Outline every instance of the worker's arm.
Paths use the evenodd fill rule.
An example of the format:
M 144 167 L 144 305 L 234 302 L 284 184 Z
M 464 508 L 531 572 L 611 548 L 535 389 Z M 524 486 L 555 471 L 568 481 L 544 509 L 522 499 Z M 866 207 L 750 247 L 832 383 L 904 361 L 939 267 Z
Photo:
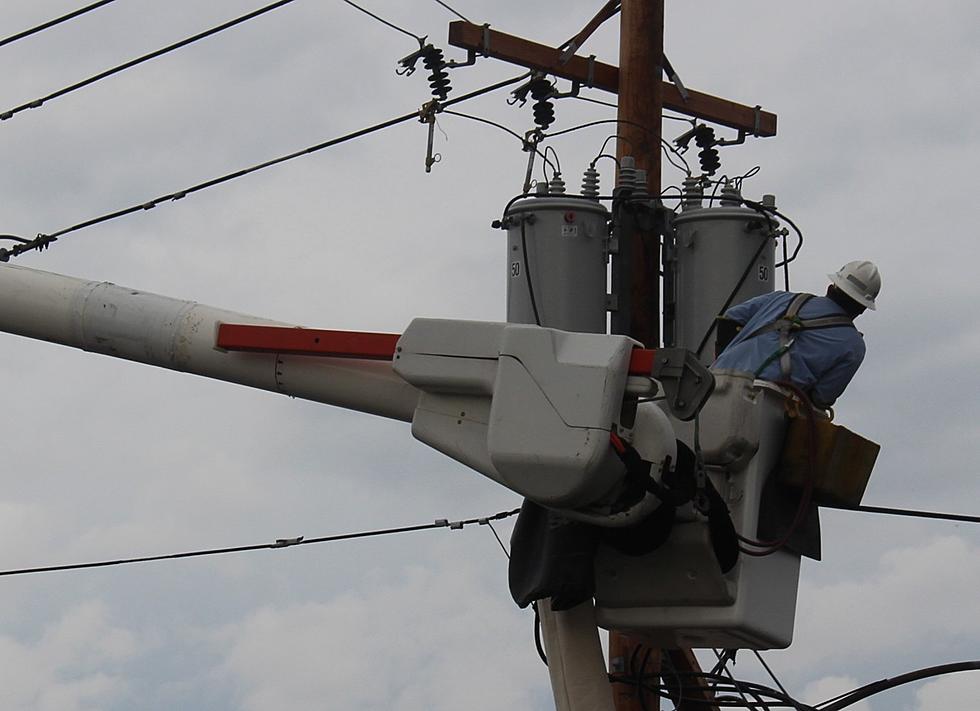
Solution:
M 730 308 L 725 313 L 723 318 L 730 321 L 733 321 L 742 326 L 748 323 L 751 318 L 762 308 L 771 302 L 778 295 L 784 292 L 777 292 L 757 296 Z
M 837 399 L 844 391 L 863 361 L 865 354 L 865 346 L 862 338 L 858 337 L 850 348 L 826 371 L 819 377 L 809 393 L 815 406 L 825 409 L 831 407 Z

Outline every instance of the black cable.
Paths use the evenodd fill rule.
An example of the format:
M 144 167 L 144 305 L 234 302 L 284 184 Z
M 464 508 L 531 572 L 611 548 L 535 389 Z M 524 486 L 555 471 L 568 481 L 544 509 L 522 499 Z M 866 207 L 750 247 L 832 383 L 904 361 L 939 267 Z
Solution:
M 534 293 L 533 285 L 530 273 L 527 250 L 526 231 L 526 216 L 519 217 L 521 229 L 522 255 L 523 266 L 530 300 L 536 325 L 541 326 L 541 321 Z
M 536 649 L 539 656 L 543 663 L 548 667 L 548 660 L 543 646 L 541 634 L 541 626 L 540 613 L 538 607 L 538 600 L 531 603 L 534 614 L 534 640 Z
M 350 0 L 341 0 L 344 2 L 385 25 L 402 33 L 414 38 L 419 42 L 420 46 L 425 44 L 425 38 L 409 31 L 377 15 L 355 3 Z
M 980 661 L 964 661 L 925 668 L 877 681 L 858 688 L 833 703 L 824 702 L 815 706 L 820 711 L 838 711 L 871 696 L 901 685 L 931 677 L 965 671 L 980 671 Z
M 544 153 L 546 157 L 549 150 L 550 150 L 554 156 L 553 173 L 553 179 L 556 175 L 560 176 L 562 173 L 560 163 L 557 152 L 552 146 L 548 145 L 545 149 Z
M 728 309 L 750 273 L 760 255 L 769 243 L 771 237 L 765 237 L 761 242 L 736 284 L 734 288 L 730 293 L 719 312 L 719 315 L 723 315 Z M 710 325 L 701 340 L 695 353 L 699 357 L 713 332 L 717 326 L 717 319 L 713 319 Z
M 0 40 L 0 47 L 7 45 L 62 23 L 111 3 L 116 0 L 101 0 L 87 6 L 80 8 L 31 28 L 17 33 Z
M 821 503 L 820 507 L 842 510 L 890 515 L 973 523 L 980 523 L 980 516 L 925 511 L 873 506 L 838 504 L 827 504 Z
M 782 693 L 789 697 L 789 695 L 787 691 L 776 676 L 772 670 L 763 658 L 761 654 L 758 650 L 753 649 L 753 654 L 762 665 L 763 666 Z
M 693 678 L 701 680 L 714 682 L 722 690 L 742 690 L 753 696 L 760 695 L 774 699 L 785 705 L 798 711 L 814 711 L 814 707 L 801 703 L 788 694 L 758 683 L 741 680 L 732 680 L 723 676 L 702 671 L 680 672 L 673 668 L 669 661 L 669 658 L 665 657 L 665 665 L 672 674 L 679 689 L 683 686 L 681 678 Z
M 6 120 L 11 118 L 16 114 L 28 109 L 38 108 L 48 101 L 58 98 L 111 76 L 153 59 L 181 48 L 262 15 L 290 3 L 295 0 L 278 0 L 278 1 L 182 40 L 111 68 L 42 97 L 20 105 L 0 114 L 0 120 Z
M 583 101 L 613 108 L 618 108 L 618 104 L 617 104 L 579 95 L 575 95 L 568 98 L 574 98 Z
M 454 116 L 471 120 L 495 127 L 507 133 L 522 142 L 523 145 L 528 145 L 527 141 L 519 134 L 511 129 L 501 124 L 486 118 L 465 113 L 441 109 L 440 113 Z M 549 160 L 546 154 L 533 147 L 534 152 L 554 169 L 556 168 Z
M 0 577 L 37 573 L 62 571 L 114 566 L 134 563 L 215 555 L 267 549 L 277 549 L 297 546 L 405 533 L 437 528 L 460 529 L 468 525 L 481 524 L 486 521 L 503 519 L 517 514 L 519 509 L 495 513 L 491 516 L 454 521 L 440 519 L 431 523 L 409 526 L 308 538 L 277 539 L 276 543 L 269 543 L 200 550 L 187 552 L 84 563 L 37 567 L 0 571 Z
M 497 532 L 491 520 L 487 520 L 487 524 L 500 547 L 503 552 L 509 561 L 511 556 L 509 552 Z
M 438 4 L 452 13 L 464 21 L 472 24 L 471 21 L 464 16 L 452 7 L 447 4 L 441 0 L 433 0 Z
M 647 127 L 632 121 L 617 119 L 602 119 L 581 124 L 565 129 L 559 131 L 543 134 L 543 139 L 556 137 L 562 135 L 594 126 L 612 123 L 630 125 L 649 132 L 652 136 L 656 134 Z M 660 137 L 661 145 L 669 162 L 676 168 L 684 172 L 688 175 L 691 175 L 691 170 L 689 165 L 680 152 L 671 143 Z M 671 152 L 683 162 L 683 166 L 677 164 L 670 156 Z
M 0 262 L 6 262 L 11 258 L 32 250 L 43 250 L 63 235 L 140 211 L 152 209 L 162 202 L 179 200 L 191 194 L 244 176 L 369 134 L 410 120 L 417 119 L 420 112 L 416 111 L 323 142 L 307 148 L 214 178 L 185 189 L 164 195 L 150 201 L 135 205 L 96 217 L 49 234 L 40 234 L 34 239 L 15 246 L 9 249 L 0 249 Z M 527 74 L 493 84 L 447 101 L 444 105 L 453 105 L 521 81 Z

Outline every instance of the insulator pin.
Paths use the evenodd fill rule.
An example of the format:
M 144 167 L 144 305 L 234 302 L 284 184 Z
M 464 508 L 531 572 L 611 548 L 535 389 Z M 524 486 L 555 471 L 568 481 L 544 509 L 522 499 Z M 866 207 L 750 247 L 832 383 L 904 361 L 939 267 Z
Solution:
M 442 50 L 431 45 L 426 45 L 421 51 L 423 64 L 429 73 L 429 84 L 434 98 L 444 101 L 451 90 L 451 86 L 448 73 L 446 69 L 446 64 Z
M 594 165 L 590 165 L 584 172 L 583 176 L 581 193 L 583 197 L 594 199 L 598 198 L 600 191 L 600 182 L 599 173 Z
M 704 125 L 699 125 L 695 131 L 695 143 L 701 150 L 698 155 L 701 168 L 704 175 L 713 176 L 720 166 L 720 160 L 718 152 L 715 147 L 717 144 L 714 131 L 711 127 Z
M 631 156 L 624 156 L 620 159 L 618 175 L 617 187 L 623 189 L 634 190 L 637 183 L 637 178 L 635 164 L 635 159 Z
M 532 80 L 530 84 L 530 92 L 531 96 L 535 101 L 533 108 L 534 120 L 539 129 L 543 131 L 547 129 L 555 120 L 555 115 L 554 106 L 551 98 L 554 94 L 554 88 L 548 80 L 544 77 L 539 77 Z

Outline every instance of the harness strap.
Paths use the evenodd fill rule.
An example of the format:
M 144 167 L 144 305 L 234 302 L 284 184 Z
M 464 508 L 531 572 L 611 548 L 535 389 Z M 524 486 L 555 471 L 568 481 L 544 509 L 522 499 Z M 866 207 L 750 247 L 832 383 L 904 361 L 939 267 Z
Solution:
M 799 319 L 799 313 L 802 308 L 815 295 L 804 293 L 794 295 L 783 316 L 759 328 L 744 340 L 749 340 L 762 334 L 774 331 L 778 332 L 779 338 L 779 348 L 765 362 L 759 372 L 773 360 L 778 357 L 783 378 L 788 380 L 791 375 L 791 360 L 789 351 L 795 339 L 795 335 L 797 331 L 849 326 L 854 328 L 853 319 L 847 316 L 839 315 L 807 319 Z

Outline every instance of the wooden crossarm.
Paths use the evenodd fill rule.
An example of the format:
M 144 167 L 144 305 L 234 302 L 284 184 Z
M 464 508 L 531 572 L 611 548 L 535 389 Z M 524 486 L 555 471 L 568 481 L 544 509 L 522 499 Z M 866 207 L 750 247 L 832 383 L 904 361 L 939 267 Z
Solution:
M 449 43 L 454 46 L 485 53 L 489 56 L 614 93 L 619 92 L 619 68 L 574 54 L 565 65 L 561 63 L 559 49 L 491 29 L 487 31 L 489 45 L 484 47 L 484 27 L 463 21 L 455 21 L 449 24 Z M 689 89 L 686 102 L 673 83 L 663 82 L 663 107 L 680 113 L 763 137 L 776 135 L 777 116 L 773 113 Z

